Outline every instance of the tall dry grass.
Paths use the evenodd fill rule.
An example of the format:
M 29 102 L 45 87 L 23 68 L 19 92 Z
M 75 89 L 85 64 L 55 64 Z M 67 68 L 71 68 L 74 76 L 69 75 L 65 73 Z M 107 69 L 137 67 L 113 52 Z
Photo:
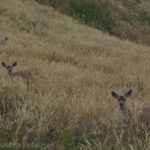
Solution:
M 17 60 L 18 65 L 15 71 L 24 70 L 28 70 L 32 72 L 34 79 L 30 86 L 32 87 L 30 91 L 22 78 L 20 78 L 13 83 L 2 66 L 0 74 L 0 99 L 1 115 L 0 119 L 1 125 L 0 134 L 0 143 L 14 142 L 23 144 L 32 142 L 37 143 L 46 143 L 49 145 L 54 142 L 56 142 L 57 149 L 70 149 L 94 150 L 131 149 L 135 150 L 140 149 L 150 149 L 148 132 L 138 136 L 139 123 L 136 124 L 137 133 L 129 135 L 127 141 L 122 137 L 124 130 L 120 114 L 117 110 L 117 103 L 110 95 L 111 90 L 115 90 L 123 94 L 130 86 L 133 90 L 133 94 L 127 103 L 132 112 L 135 117 L 135 122 L 137 122 L 136 116 L 138 115 L 138 110 L 145 105 L 150 105 L 149 101 L 150 97 L 150 82 L 149 78 L 150 74 L 150 48 L 134 44 L 128 41 L 122 41 L 114 37 L 111 37 L 91 28 L 79 24 L 78 22 L 56 12 L 52 9 L 38 4 L 31 0 L 0 0 L 0 33 L 1 37 L 7 35 L 9 38 L 7 46 L 0 46 L 0 60 L 10 64 Z M 55 145 L 52 149 L 56 149 Z

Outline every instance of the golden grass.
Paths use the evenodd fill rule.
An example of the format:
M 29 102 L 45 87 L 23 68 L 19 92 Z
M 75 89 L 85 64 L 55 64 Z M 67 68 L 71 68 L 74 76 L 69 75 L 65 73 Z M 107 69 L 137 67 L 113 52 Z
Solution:
M 123 94 L 129 87 L 133 87 L 133 94 L 128 102 L 129 108 L 141 108 L 145 105 L 150 105 L 150 82 L 149 78 L 150 74 L 150 47 L 146 47 L 134 44 L 128 41 L 122 41 L 114 37 L 111 37 L 96 30 L 80 24 L 72 19 L 60 14 L 52 9 L 38 4 L 32 0 L 0 0 L 0 33 L 1 37 L 8 36 L 9 38 L 7 46 L 0 46 L 0 60 L 8 63 L 19 62 L 15 70 L 17 71 L 24 70 L 29 70 L 33 73 L 34 81 L 31 85 L 35 90 L 28 90 L 25 82 L 21 78 L 12 83 L 4 68 L 1 66 L 0 77 L 0 95 L 2 100 L 8 99 L 14 101 L 16 105 L 15 111 L 16 115 L 13 119 L 5 121 L 5 124 L 8 130 L 14 129 L 14 141 L 21 141 L 25 142 L 33 140 L 36 141 L 42 141 L 42 138 L 46 136 L 49 128 L 68 132 L 73 135 L 92 134 L 101 132 L 100 124 L 103 124 L 108 129 L 117 126 L 121 120 L 116 112 L 117 108 L 117 102 L 111 96 L 110 92 L 113 90 Z M 95 143 L 96 149 L 103 149 L 108 145 L 104 143 L 101 147 Z M 18 106 L 18 101 L 24 104 L 19 107 Z M 89 149 L 83 146 L 82 149 Z M 105 142 L 109 141 L 110 136 Z M 134 144 L 132 149 L 135 149 Z

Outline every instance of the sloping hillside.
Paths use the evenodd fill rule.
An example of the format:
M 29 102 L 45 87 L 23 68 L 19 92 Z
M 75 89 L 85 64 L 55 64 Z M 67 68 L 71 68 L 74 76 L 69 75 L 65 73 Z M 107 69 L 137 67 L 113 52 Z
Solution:
M 111 96 L 110 91 L 114 90 L 120 93 L 124 93 L 129 88 L 133 88 L 133 94 L 128 102 L 129 108 L 133 108 L 137 110 L 144 105 L 150 105 L 149 101 L 150 97 L 150 47 L 146 47 L 134 44 L 128 41 L 122 41 L 112 36 L 112 37 L 86 26 L 82 25 L 68 17 L 59 13 L 48 7 L 40 5 L 32 0 L 0 0 L 0 37 L 8 36 L 8 41 L 7 45 L 0 45 L 0 61 L 10 65 L 17 60 L 17 65 L 13 71 L 29 71 L 33 75 L 22 78 L 13 78 L 13 82 L 7 73 L 5 68 L 1 65 L 0 72 L 0 104 L 1 114 L 0 121 L 1 125 L 0 132 L 0 143 L 16 142 L 24 144 L 27 143 L 38 143 L 41 149 L 42 144 L 46 143 L 50 146 L 56 146 L 61 150 L 75 150 L 80 149 L 84 150 L 95 149 L 120 149 L 129 145 L 134 149 L 143 147 L 147 141 L 146 133 L 141 140 L 136 134 L 129 137 L 130 141 L 124 145 L 124 141 L 121 137 L 122 132 L 121 118 L 118 113 L 115 113 L 117 108 L 117 102 Z M 148 143 L 146 149 L 150 148 Z
M 51 6 L 55 9 L 68 15 L 73 17 L 74 18 L 79 20 L 80 22 L 110 34 L 118 37 L 122 39 L 128 39 L 137 43 L 143 44 L 150 45 L 150 1 L 148 0 L 36 0 L 36 1 L 46 5 Z

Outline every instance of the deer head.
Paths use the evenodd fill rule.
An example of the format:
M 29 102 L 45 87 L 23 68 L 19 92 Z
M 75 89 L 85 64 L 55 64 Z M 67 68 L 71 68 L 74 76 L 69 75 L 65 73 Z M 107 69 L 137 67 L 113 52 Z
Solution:
M 2 65 L 7 71 L 10 76 L 13 74 L 13 69 L 17 64 L 17 62 L 15 62 L 12 64 L 6 64 L 3 62 L 1 63 Z
M 125 112 L 127 108 L 126 107 L 126 101 L 128 97 L 132 94 L 132 89 L 128 90 L 124 95 L 120 95 L 116 94 L 113 90 L 111 93 L 111 95 L 116 99 L 117 99 L 119 105 L 119 109 L 123 112 L 124 110 Z

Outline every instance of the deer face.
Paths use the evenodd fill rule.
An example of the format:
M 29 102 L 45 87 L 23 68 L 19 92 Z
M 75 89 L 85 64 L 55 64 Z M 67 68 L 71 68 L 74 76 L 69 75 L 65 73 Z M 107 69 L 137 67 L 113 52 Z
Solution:
M 114 98 L 118 100 L 119 105 L 119 109 L 122 111 L 124 111 L 126 108 L 126 100 L 132 93 L 132 89 L 131 89 L 127 92 L 126 92 L 124 96 L 121 96 L 117 94 L 113 91 L 112 90 L 111 94 Z
M 9 64 L 7 65 L 3 62 L 1 63 L 3 67 L 5 67 L 9 75 L 10 75 L 14 72 L 12 71 L 13 69 L 17 64 L 17 62 L 12 63 L 14 64 Z

